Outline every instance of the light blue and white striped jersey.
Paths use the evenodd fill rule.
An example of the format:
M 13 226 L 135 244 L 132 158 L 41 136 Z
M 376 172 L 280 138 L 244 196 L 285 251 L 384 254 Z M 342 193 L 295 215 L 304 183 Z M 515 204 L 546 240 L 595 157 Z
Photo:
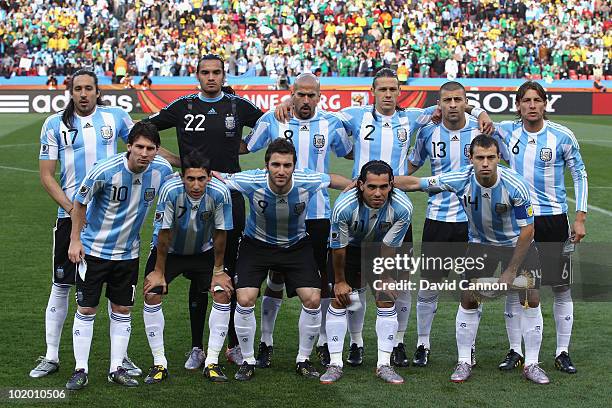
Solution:
M 390 247 L 398 247 L 402 245 L 406 233 L 410 225 L 413 208 L 412 203 L 405 193 L 396 189 L 389 200 L 379 209 L 370 208 L 364 203 L 358 202 L 357 187 L 341 194 L 335 202 L 331 220 L 330 245 L 332 249 L 342 248 L 348 246 L 358 246 L 362 243 L 369 242 L 381 242 Z
M 279 122 L 274 116 L 274 111 L 269 111 L 260 118 L 256 126 L 245 141 L 250 152 L 255 152 L 265 147 L 276 138 L 284 138 L 292 142 L 296 150 L 297 156 L 296 169 L 308 169 L 322 173 L 329 173 L 329 160 L 332 150 L 337 157 L 344 157 L 352 151 L 352 141 L 348 136 L 343 124 L 339 117 L 333 113 L 317 109 L 313 117 L 303 121 L 294 116 L 288 123 Z M 314 199 L 310 201 L 307 211 L 306 219 L 329 219 L 331 211 L 328 193 L 327 189 L 322 189 Z
M 493 186 L 489 188 L 482 187 L 476 179 L 473 166 L 470 165 L 459 170 L 421 179 L 421 189 L 433 193 L 441 191 L 450 191 L 456 194 L 468 217 L 469 242 L 488 244 L 496 246 L 516 246 L 521 227 L 534 223 L 533 212 L 529 195 L 529 191 L 522 177 L 512 169 L 499 165 L 497 169 L 497 180 Z
M 432 175 L 434 176 L 451 171 L 458 170 L 470 164 L 469 155 L 469 150 L 471 142 L 480 132 L 477 118 L 465 113 L 466 122 L 464 127 L 458 130 L 449 130 L 442 123 L 437 124 L 430 123 L 420 129 L 416 136 L 415 145 L 409 155 L 408 160 L 417 167 L 421 167 L 429 157 Z M 466 222 L 467 218 L 462 206 L 454 193 L 444 191 L 438 194 L 429 195 L 426 217 L 430 219 L 445 222 Z M 500 146 L 502 157 L 508 161 L 505 146 Z
M 239 191 L 247 196 L 250 206 L 250 213 L 246 223 L 245 236 L 273 245 L 283 247 L 290 247 L 306 236 L 305 222 L 306 210 L 309 201 L 314 198 L 317 192 L 329 186 L 330 178 L 327 174 L 303 170 L 295 170 L 292 177 L 292 187 L 287 194 L 278 195 L 271 190 L 268 183 L 268 171 L 259 169 L 255 169 L 232 174 L 222 174 L 228 188 Z
M 576 205 L 576 211 L 582 211 L 587 212 L 588 188 L 587 173 L 580 152 L 578 143 L 572 131 L 562 125 L 546 120 L 543 129 L 536 133 L 527 132 L 520 121 L 505 121 L 496 126 L 496 134 L 507 147 L 509 152 L 509 163 L 512 168 L 523 176 L 529 188 L 535 216 L 557 215 L 567 213 L 568 209 L 564 177 L 565 167 L 569 168 L 574 182 Z
M 119 153 L 95 165 L 83 181 L 74 199 L 85 205 L 91 202 L 87 209 L 87 224 L 81 233 L 81 240 L 86 254 L 92 256 L 108 260 L 126 260 L 139 258 L 140 231 L 148 211 L 165 179 L 173 173 L 171 165 L 160 156 L 156 157 L 143 173 L 133 173 L 127 167 L 127 153 Z
M 165 182 L 160 190 L 158 203 L 154 219 L 153 245 L 157 245 L 158 235 L 161 229 L 171 229 L 172 238 L 168 252 L 180 255 L 192 255 L 205 252 L 213 247 L 213 230 L 229 230 L 233 228 L 231 199 L 230 192 L 223 182 L 213 178 L 207 183 L 203 196 L 196 200 L 188 196 L 181 177 L 175 177 Z
M 77 188 L 95 164 L 117 153 L 117 138 L 121 138 L 125 143 L 133 124 L 131 117 L 122 109 L 117 107 L 97 106 L 92 114 L 86 117 L 74 115 L 73 129 L 69 129 L 61 120 L 62 112 L 49 116 L 44 123 L 41 131 L 39 160 L 60 160 L 60 185 L 66 196 L 72 200 Z M 59 206 L 58 211 L 58 218 L 67 218 L 70 216 Z
M 385 116 L 375 111 L 373 104 L 359 107 L 349 107 L 342 110 L 340 116 L 347 131 L 353 138 L 354 163 L 352 177 L 356 178 L 364 164 L 373 160 L 383 160 L 391 166 L 395 175 L 408 175 L 408 162 L 407 157 L 411 141 L 412 134 L 421 127 L 429 122 L 436 106 L 429 107 L 425 109 L 415 108 L 407 108 L 403 110 L 396 110 L 392 116 Z

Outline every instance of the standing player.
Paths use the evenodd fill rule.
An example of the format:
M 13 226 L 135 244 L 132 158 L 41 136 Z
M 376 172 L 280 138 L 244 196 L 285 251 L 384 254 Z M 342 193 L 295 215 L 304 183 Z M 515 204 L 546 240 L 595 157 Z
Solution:
M 270 269 L 284 274 L 284 279 L 288 297 L 298 295 L 302 303 L 302 310 L 299 320 L 299 351 L 296 361 L 296 373 L 307 378 L 319 378 L 318 373 L 308 359 L 320 328 L 321 317 L 320 308 L 320 278 L 313 255 L 312 244 L 306 232 L 305 221 L 306 213 L 310 200 L 315 199 L 317 192 L 329 186 L 340 190 L 350 184 L 350 180 L 341 176 L 294 169 L 298 158 L 292 144 L 282 137 L 270 143 L 265 154 L 266 170 L 252 170 L 234 174 L 220 174 L 230 188 L 244 193 L 250 204 L 250 212 L 244 236 L 241 241 L 236 270 L 236 287 L 238 302 L 236 310 L 236 331 L 240 340 L 244 361 L 234 378 L 241 381 L 250 380 L 255 373 L 254 339 L 256 324 L 254 309 L 260 287 Z
M 240 171 L 239 156 L 243 127 L 253 127 L 263 113 L 247 100 L 224 91 L 223 84 L 225 80 L 224 62 L 218 55 L 206 54 L 198 62 L 196 75 L 202 92 L 181 97 L 147 119 L 161 130 L 175 127 L 179 150 L 179 156 L 161 153 L 176 167 L 181 167 L 180 159 L 195 151 L 211 160 L 211 170 L 233 173 Z M 189 292 L 189 307 L 192 324 L 192 349 L 184 366 L 189 369 L 195 369 L 201 366 L 205 358 L 202 341 L 208 298 L 208 292 L 199 292 L 193 280 Z M 228 231 L 226 246 L 225 264 L 231 277 L 234 273 L 238 245 L 244 226 L 245 211 L 244 200 L 240 193 L 232 191 L 233 230 Z M 230 330 L 226 355 L 230 361 L 241 364 L 240 351 L 233 327 L 233 320 L 230 320 Z
M 75 265 L 68 260 L 68 248 L 70 241 L 72 202 L 76 190 L 95 163 L 103 160 L 117 153 L 117 139 L 121 138 L 125 142 L 133 124 L 131 118 L 120 108 L 103 106 L 97 77 L 92 71 L 78 70 L 69 83 L 71 98 L 65 110 L 48 117 L 41 130 L 40 141 L 41 145 L 39 159 L 41 181 L 46 191 L 59 206 L 54 235 L 52 286 L 45 316 L 45 325 L 47 349 L 45 356 L 40 358 L 39 363 L 30 373 L 30 377 L 39 378 L 55 372 L 59 369 L 59 346 L 62 330 L 68 311 L 68 298 L 71 286 L 75 285 Z M 126 355 L 123 364 L 131 375 L 140 375 L 141 371 Z M 60 164 L 60 183 L 54 178 L 58 160 Z
M 68 254 L 70 261 L 78 265 L 76 280 L 78 306 L 73 325 L 73 347 L 76 364 L 74 373 L 66 385 L 69 390 L 81 389 L 88 384 L 88 360 L 96 311 L 104 282 L 106 285 L 106 297 L 110 300 L 112 309 L 110 327 L 111 353 L 108 381 L 130 387 L 137 386 L 138 382 L 128 376 L 121 364 L 129 343 L 131 328 L 130 310 L 133 305 L 138 274 L 140 235 L 140 229 L 162 183 L 172 172 L 172 168 L 166 160 L 156 156 L 160 143 L 159 133 L 153 125 L 139 121 L 130 131 L 127 143 L 127 153 L 117 154 L 95 165 L 82 182 L 73 202 L 71 238 Z
M 274 118 L 274 112 L 268 112 L 260 119 L 246 142 L 246 152 L 254 152 L 260 150 L 277 138 L 284 138 L 294 145 L 297 155 L 296 169 L 307 169 L 322 173 L 329 173 L 329 160 L 332 150 L 339 158 L 348 155 L 353 148 L 341 121 L 336 115 L 316 108 L 320 100 L 320 83 L 316 76 L 308 73 L 299 75 L 295 81 L 291 98 L 294 115 L 288 123 L 283 123 Z M 315 259 L 321 278 L 321 298 L 322 310 L 326 311 L 329 304 L 327 261 L 328 240 L 330 225 L 330 204 L 327 189 L 322 189 L 309 204 L 306 216 L 306 230 L 312 242 Z M 273 332 L 276 318 L 282 302 L 282 275 L 268 277 L 270 282 L 262 299 L 261 321 L 262 325 L 262 335 L 257 358 L 257 366 L 261 368 L 270 367 L 273 350 Z M 329 361 L 325 331 L 325 319 L 323 315 L 316 352 L 324 365 L 328 365 Z M 281 291 L 272 290 L 277 284 L 281 286 Z
M 416 137 L 415 146 L 409 156 L 409 174 L 415 173 L 429 158 L 432 176 L 459 169 L 470 164 L 469 157 L 469 148 L 471 141 L 480 133 L 477 119 L 464 113 L 468 105 L 464 87 L 459 82 L 448 82 L 440 87 L 438 103 L 442 116 L 442 121 L 439 125 L 431 123 L 420 129 Z M 450 256 L 462 256 L 465 252 L 465 247 L 459 243 L 468 243 L 468 228 L 467 217 L 458 199 L 454 193 L 446 191 L 441 193 L 429 196 L 427 210 L 422 239 L 422 257 L 439 256 L 439 251 L 443 250 Z M 413 365 L 423 367 L 427 365 L 430 351 L 430 333 L 438 302 L 438 291 L 434 289 L 419 289 L 417 303 L 417 330 L 418 334 L 417 347 L 413 360 Z M 442 278 L 447 277 L 450 270 L 441 269 L 435 268 L 421 268 L 421 278 L 433 282 L 440 282 Z
M 542 268 L 542 284 L 551 286 L 553 291 L 553 313 L 556 325 L 557 345 L 555 356 L 555 367 L 561 371 L 572 374 L 577 371 L 569 355 L 569 346 L 573 323 L 573 304 L 570 288 L 572 281 L 570 255 L 564 252 L 564 244 L 580 242 L 586 234 L 585 226 L 587 207 L 588 190 L 587 173 L 580 152 L 578 143 L 571 130 L 546 118 L 545 111 L 548 99 L 545 90 L 538 82 L 527 81 L 517 90 L 516 105 L 519 121 L 506 121 L 497 126 L 497 131 L 509 151 L 510 166 L 523 176 L 529 187 L 535 218 L 535 240 L 538 246 Z M 507 332 L 511 348 L 499 369 L 510 370 L 523 362 L 520 333 L 520 322 L 514 318 L 520 308 L 517 296 L 508 297 L 505 311 Z M 567 196 L 564 179 L 565 168 L 570 170 L 574 183 L 576 210 L 574 223 L 569 226 Z
M 382 160 L 390 165 L 395 176 L 404 176 L 408 174 L 409 166 L 408 153 L 413 133 L 428 122 L 437 107 L 433 106 L 426 109 L 397 107 L 400 94 L 400 86 L 396 72 L 390 69 L 381 69 L 373 78 L 372 90 L 375 104 L 361 107 L 350 107 L 342 110 L 341 116 L 348 132 L 353 135 L 354 151 L 353 149 L 354 162 L 352 178 L 356 178 L 364 164 L 372 160 Z M 396 343 L 393 353 L 392 361 L 394 365 L 405 367 L 409 364 L 403 340 L 410 314 L 411 302 L 411 295 L 409 291 L 401 291 L 395 303 L 399 321 L 398 332 L 395 338 Z M 353 366 L 362 364 L 363 358 L 363 348 L 362 331 L 365 312 L 365 291 L 360 294 L 362 307 L 349 315 L 349 330 L 351 334 L 351 343 L 348 361 Z M 478 118 L 482 128 L 487 131 L 491 121 L 483 110 L 466 106 L 466 110 Z M 412 225 L 405 236 L 406 242 L 412 242 Z
M 518 273 L 532 276 L 536 283 L 535 288 L 527 290 L 526 298 L 521 300 L 525 307 L 519 310 L 522 336 L 525 343 L 525 364 L 523 375 L 528 379 L 538 384 L 548 384 L 549 380 L 545 372 L 537 365 L 542 338 L 543 322 L 539 299 L 539 288 L 540 269 L 537 251 L 534 242 L 533 211 L 531 205 L 529 191 L 521 176 L 512 170 L 498 165 L 500 156 L 497 140 L 485 135 L 477 135 L 470 144 L 470 160 L 473 164 L 458 171 L 452 171 L 428 178 L 398 177 L 395 182 L 398 187 L 408 191 L 422 190 L 431 193 L 446 191 L 456 194 L 467 216 L 469 224 L 469 242 L 466 257 L 474 260 L 481 259 L 482 268 L 467 269 L 465 279 L 492 276 L 500 263 L 503 271 L 498 282 L 511 286 Z M 478 304 L 470 290 L 461 292 L 461 300 L 456 319 L 456 336 L 458 352 L 458 363 L 451 377 L 452 382 L 464 382 L 470 377 L 472 369 L 471 352 L 479 326 Z
M 231 280 L 224 270 L 226 231 L 232 229 L 232 220 L 230 192 L 224 184 L 210 176 L 210 161 L 193 152 L 182 160 L 182 176 L 168 181 L 162 187 L 155 217 L 152 247 L 145 270 L 144 292 L 145 300 L 143 315 L 147 337 L 154 359 L 145 382 L 150 384 L 161 382 L 168 377 L 167 362 L 164 351 L 164 318 L 161 301 L 167 287 L 174 278 L 181 274 L 197 284 L 199 292 L 205 292 L 209 288 L 222 287 L 221 291 L 211 290 L 213 294 L 213 306 L 209 319 L 210 334 L 206 362 L 205 375 L 213 381 L 228 381 L 218 363 L 218 355 L 223 346 L 228 328 L 232 287 Z
M 390 166 L 385 162 L 377 160 L 367 163 L 362 167 L 356 187 L 340 195 L 334 205 L 331 228 L 331 244 L 335 283 L 334 288 L 335 298 L 330 305 L 327 314 L 327 329 L 331 362 L 325 374 L 321 376 L 320 382 L 326 384 L 338 381 L 343 373 L 342 349 L 347 329 L 346 307 L 352 302 L 348 299 L 350 292 L 358 288 L 365 289 L 364 283 L 372 283 L 370 277 L 361 275 L 362 243 L 383 243 L 383 253 L 386 247 L 400 247 L 411 222 L 412 204 L 404 192 L 393 191 L 393 172 Z M 377 313 L 376 328 L 378 344 L 377 376 L 386 382 L 397 384 L 403 383 L 403 378 L 395 372 L 391 365 L 391 354 L 395 345 L 394 339 L 398 329 L 398 322 L 393 295 L 376 290 Z

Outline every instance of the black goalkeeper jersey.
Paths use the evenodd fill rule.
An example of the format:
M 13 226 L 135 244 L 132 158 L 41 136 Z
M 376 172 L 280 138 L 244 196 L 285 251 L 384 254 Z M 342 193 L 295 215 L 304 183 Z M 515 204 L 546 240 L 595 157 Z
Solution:
M 179 156 L 182 158 L 194 151 L 198 151 L 210 160 L 212 169 L 222 172 L 236 173 L 240 171 L 239 158 L 239 150 L 244 125 L 253 128 L 262 114 L 261 110 L 243 97 L 222 93 L 220 97 L 209 101 L 196 94 L 187 95 L 177 99 L 157 113 L 150 116 L 147 120 L 153 123 L 161 131 L 172 127 L 176 128 L 179 150 Z

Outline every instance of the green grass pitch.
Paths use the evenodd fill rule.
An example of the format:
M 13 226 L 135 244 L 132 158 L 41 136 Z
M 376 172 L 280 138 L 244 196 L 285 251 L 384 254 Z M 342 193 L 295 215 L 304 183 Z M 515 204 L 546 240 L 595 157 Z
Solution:
M 259 371 L 250 383 L 231 382 L 220 385 L 207 383 L 200 372 L 187 372 L 183 367 L 186 352 L 190 347 L 189 322 L 187 307 L 187 280 L 178 278 L 172 285 L 171 292 L 164 302 L 166 350 L 170 373 L 168 381 L 161 385 L 125 389 L 106 382 L 109 354 L 108 317 L 104 306 L 98 311 L 90 360 L 90 384 L 85 390 L 70 394 L 67 402 L 24 402 L 19 405 L 127 407 L 175 405 L 180 406 L 417 406 L 421 407 L 556 406 L 607 406 L 610 400 L 609 379 L 612 359 L 610 314 L 612 303 L 576 302 L 571 352 L 579 374 L 571 376 L 556 371 L 553 366 L 555 334 L 551 302 L 543 302 L 544 336 L 540 359 L 551 378 L 550 386 L 536 386 L 521 378 L 519 371 L 503 374 L 495 368 L 508 349 L 503 316 L 503 300 L 486 304 L 477 339 L 477 365 L 468 383 L 454 384 L 448 381 L 456 360 L 454 325 L 457 302 L 441 302 L 432 332 L 431 364 L 425 369 L 409 368 L 399 370 L 406 380 L 402 386 L 387 385 L 375 378 L 376 342 L 374 329 L 375 307 L 369 304 L 365 330 L 366 358 L 362 368 L 345 368 L 345 376 L 338 384 L 323 386 L 316 381 L 306 381 L 294 374 L 294 361 L 297 350 L 297 321 L 300 303 L 294 299 L 283 304 L 276 326 L 273 368 Z M 56 207 L 40 185 L 37 165 L 39 132 L 45 117 L 37 114 L 25 115 L 0 114 L 0 173 L 2 182 L 0 256 L 2 305 L 0 329 L 1 352 L 0 388 L 63 388 L 73 369 L 71 330 L 75 303 L 71 303 L 60 349 L 61 367 L 59 373 L 40 379 L 30 379 L 28 374 L 37 356 L 44 353 L 44 312 L 50 289 L 52 230 Z M 587 220 L 587 241 L 608 243 L 612 237 L 612 173 L 610 165 L 612 154 L 612 117 L 560 116 L 553 119 L 570 127 L 578 138 L 589 175 L 591 209 Z M 129 354 L 145 371 L 152 362 L 142 322 L 142 295 L 140 291 L 133 311 L 132 330 Z M 420 240 L 426 201 L 426 194 L 414 193 L 414 240 Z M 413 308 L 405 340 L 409 353 L 413 352 L 416 336 L 415 297 L 413 293 Z M 245 169 L 263 166 L 263 154 L 241 156 L 241 166 Z M 151 222 L 147 222 L 142 235 L 141 272 L 144 266 L 151 232 Z M 332 170 L 349 176 L 352 162 L 338 159 L 332 163 Z M 175 131 L 164 131 L 161 144 L 176 152 Z M 226 365 L 228 374 L 233 376 L 237 368 Z M 1 400 L 0 406 L 9 406 L 9 400 Z M 427 168 L 417 174 L 427 175 Z

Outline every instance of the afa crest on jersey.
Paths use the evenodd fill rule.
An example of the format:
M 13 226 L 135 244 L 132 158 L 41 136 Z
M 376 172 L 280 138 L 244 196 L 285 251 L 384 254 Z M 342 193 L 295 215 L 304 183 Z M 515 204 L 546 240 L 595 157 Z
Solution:
M 212 215 L 212 211 L 206 211 L 201 213 L 200 212 L 200 217 L 201 221 L 205 222 L 209 220 L 210 219 Z
M 401 143 L 405 143 L 406 142 L 408 138 L 408 134 L 406 129 L 402 128 L 400 128 L 397 133 L 397 137 L 398 139 Z
M 236 124 L 235 123 L 235 117 L 231 115 L 225 117 L 225 125 L 226 129 L 231 130 L 235 129 Z
M 111 126 L 103 126 L 102 128 L 101 126 L 100 133 L 101 137 L 105 140 L 110 140 L 113 136 L 113 131 Z
M 391 227 L 391 223 L 389 222 L 381 222 L 379 226 L 380 231 L 383 232 L 387 232 Z
M 497 214 L 501 214 L 505 213 L 508 209 L 508 207 L 506 204 L 500 203 L 496 203 L 495 206 L 495 211 Z
M 305 207 L 305 202 L 301 202 L 294 205 L 294 214 L 297 216 L 301 215 L 304 211 Z
M 146 188 L 144 194 L 144 200 L 148 202 L 153 201 L 153 200 L 155 197 L 155 188 Z
M 466 144 L 465 146 L 464 144 L 464 156 L 469 158 L 470 146 L 470 144 Z
M 540 151 L 540 159 L 545 162 L 547 162 L 551 160 L 552 158 L 552 149 L 548 148 L 542 148 Z
M 325 136 L 321 134 L 315 134 L 313 137 L 313 143 L 314 147 L 318 149 L 322 149 L 325 145 Z

